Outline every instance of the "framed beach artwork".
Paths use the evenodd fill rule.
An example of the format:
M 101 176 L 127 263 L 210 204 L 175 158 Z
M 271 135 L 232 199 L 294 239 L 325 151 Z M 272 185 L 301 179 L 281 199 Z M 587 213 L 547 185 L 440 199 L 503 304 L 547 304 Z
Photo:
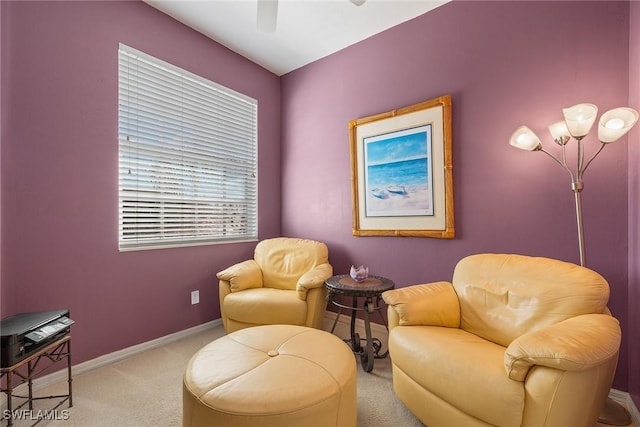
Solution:
M 441 97 L 403 108 L 355 120 L 349 122 L 353 208 L 353 236 L 402 236 L 429 237 L 450 239 L 455 237 L 453 205 L 451 137 L 451 99 L 449 94 Z

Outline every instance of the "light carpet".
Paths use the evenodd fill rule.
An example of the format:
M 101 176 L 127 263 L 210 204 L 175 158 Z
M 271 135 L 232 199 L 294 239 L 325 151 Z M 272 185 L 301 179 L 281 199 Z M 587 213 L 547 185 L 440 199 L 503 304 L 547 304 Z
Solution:
M 182 378 L 187 362 L 197 350 L 225 334 L 221 325 L 87 372 L 73 376 L 73 408 L 68 408 L 67 402 L 58 408 L 58 417 L 67 419 L 41 421 L 37 426 L 66 427 L 178 427 L 182 425 Z M 402 404 L 392 392 L 390 358 L 375 360 L 374 369 L 370 374 L 363 371 L 358 361 L 357 385 L 358 407 L 358 426 L 398 426 L 409 427 L 422 425 Z M 66 394 L 66 380 L 38 390 L 37 396 Z M 52 403 L 43 400 L 37 402 L 33 412 L 48 409 Z M 34 421 L 23 420 L 13 423 L 17 427 L 31 425 Z
M 37 426 L 64 427 L 180 427 L 182 422 L 182 378 L 187 362 L 197 350 L 224 334 L 223 327 L 219 325 L 153 349 L 142 352 L 127 358 L 84 373 L 73 375 L 73 408 L 68 408 L 67 402 L 58 408 L 58 420 L 44 419 Z M 419 427 L 424 425 L 409 412 L 393 393 L 390 358 L 376 359 L 372 373 L 363 372 L 357 357 L 357 375 L 358 427 Z M 36 396 L 66 394 L 66 380 L 37 390 Z M 41 400 L 36 402 L 34 412 L 51 408 L 51 402 Z M 32 420 L 19 420 L 14 423 L 14 427 L 22 427 L 33 424 Z M 0 425 L 6 426 L 6 419 Z

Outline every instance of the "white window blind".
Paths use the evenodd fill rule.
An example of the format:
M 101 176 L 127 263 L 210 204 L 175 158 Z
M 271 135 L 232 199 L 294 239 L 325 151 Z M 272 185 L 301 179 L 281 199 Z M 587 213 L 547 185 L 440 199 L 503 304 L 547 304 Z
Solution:
M 257 240 L 257 101 L 124 45 L 119 45 L 119 250 L 204 244 L 219 242 Z

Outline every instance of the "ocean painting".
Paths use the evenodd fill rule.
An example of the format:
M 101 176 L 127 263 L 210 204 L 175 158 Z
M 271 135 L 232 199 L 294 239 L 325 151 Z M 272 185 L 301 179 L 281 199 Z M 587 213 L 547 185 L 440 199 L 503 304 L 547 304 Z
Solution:
M 364 148 L 365 182 L 365 216 L 370 217 L 434 216 L 433 197 L 433 177 L 431 171 L 432 143 L 431 124 L 421 126 L 363 138 Z

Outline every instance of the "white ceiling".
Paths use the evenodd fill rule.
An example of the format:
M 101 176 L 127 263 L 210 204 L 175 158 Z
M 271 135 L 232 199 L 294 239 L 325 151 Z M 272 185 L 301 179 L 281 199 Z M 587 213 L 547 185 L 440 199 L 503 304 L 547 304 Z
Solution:
M 401 23 L 423 14 L 449 1 L 443 0 L 368 0 L 361 6 L 356 6 L 349 0 L 279 0 L 276 31 L 268 33 L 257 30 L 257 0 L 143 0 L 148 4 L 280 76 Z

